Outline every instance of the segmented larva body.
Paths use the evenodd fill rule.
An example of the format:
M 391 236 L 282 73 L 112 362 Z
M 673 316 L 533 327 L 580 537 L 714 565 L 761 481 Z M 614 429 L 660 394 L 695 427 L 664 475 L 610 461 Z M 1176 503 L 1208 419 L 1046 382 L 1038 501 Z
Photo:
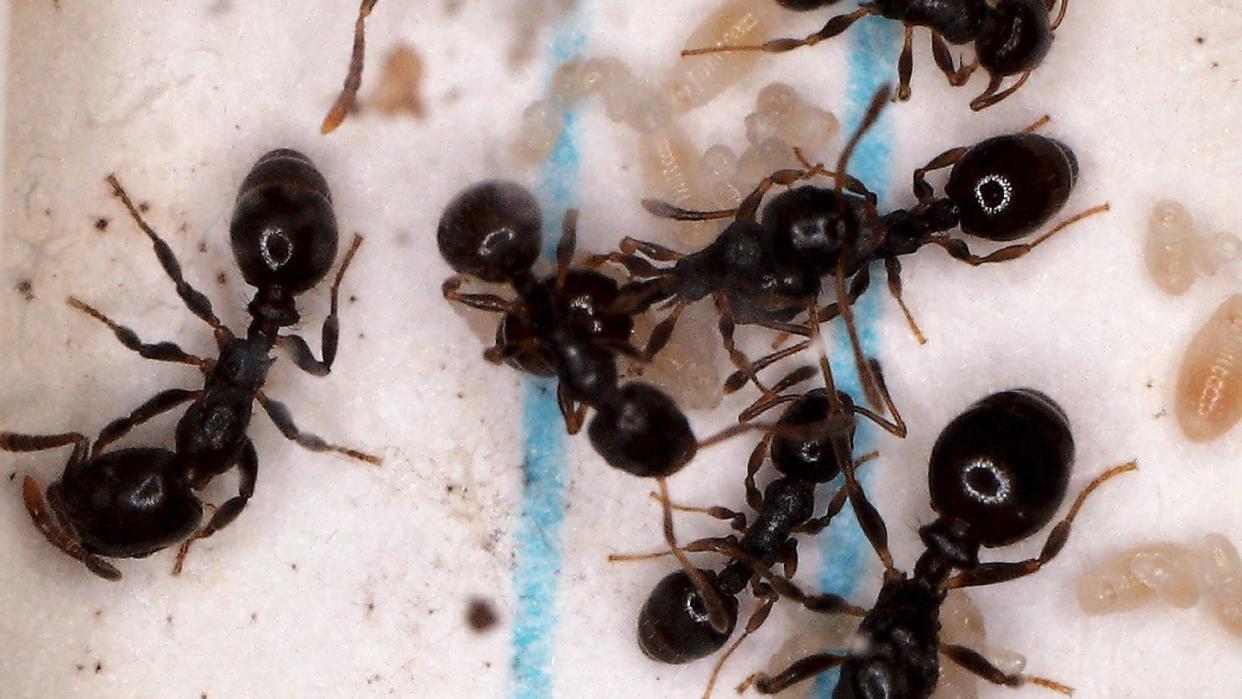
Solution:
M 1224 302 L 1192 338 L 1183 358 L 1177 381 L 1175 411 L 1184 434 L 1193 441 L 1204 442 L 1217 438 L 1234 426 L 1242 416 L 1242 295 L 1233 295 Z
M 682 113 L 704 105 L 728 87 L 742 79 L 760 58 L 760 54 L 752 52 L 727 52 L 680 58 L 674 63 L 665 77 L 661 91 L 675 112 Z M 751 44 L 767 39 L 772 35 L 779 12 L 776 4 L 767 0 L 728 0 L 715 12 L 701 23 L 686 40 L 684 49 Z

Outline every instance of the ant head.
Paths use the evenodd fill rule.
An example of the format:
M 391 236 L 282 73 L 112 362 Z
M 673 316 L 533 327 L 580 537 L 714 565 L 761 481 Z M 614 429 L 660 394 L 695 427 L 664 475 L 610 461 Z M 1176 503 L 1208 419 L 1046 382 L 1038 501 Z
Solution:
M 820 436 L 802 439 L 778 435 L 773 438 L 770 452 L 772 463 L 779 472 L 787 476 L 822 484 L 833 479 L 842 471 L 836 459 L 832 443 L 835 434 L 826 428 Z M 829 414 L 829 401 L 826 389 L 819 388 L 802 395 L 785 410 L 777 423 L 783 425 L 805 425 L 825 420 Z M 844 410 L 849 410 L 853 403 L 846 393 L 838 391 L 838 398 Z M 853 433 L 852 428 L 847 436 L 847 453 L 852 453 Z
M 787 190 L 775 196 L 764 208 L 761 219 L 774 260 L 810 269 L 821 275 L 831 272 L 843 251 L 848 251 L 858 238 L 861 225 L 855 206 L 846 197 L 831 189 L 807 185 Z
M 990 138 L 974 146 L 954 165 L 945 188 L 946 195 L 958 206 L 961 229 L 969 234 L 996 241 L 1009 241 L 1025 236 L 1040 227 L 1065 204 L 1077 178 L 1078 164 L 1073 152 L 1062 143 L 1036 134 L 1019 133 Z
M 650 659 L 671 664 L 681 664 L 709 656 L 721 648 L 731 635 L 737 622 L 738 608 L 736 597 L 725 594 L 720 590 L 713 572 L 700 569 L 700 573 L 715 588 L 729 616 L 728 629 L 722 633 L 713 629 L 706 606 L 701 595 L 685 571 L 678 570 L 666 576 L 654 588 L 639 613 L 638 626 L 638 642 L 643 651 Z
M 541 243 L 541 211 L 533 195 L 520 185 L 505 181 L 486 181 L 472 186 L 457 194 L 442 213 L 437 232 L 437 242 L 442 257 L 456 272 L 471 275 L 488 282 L 505 282 L 513 278 L 515 274 L 529 270 L 539 255 Z
M 639 382 L 630 382 L 607 394 L 596 406 L 597 411 L 588 429 L 590 441 L 598 453 L 612 466 L 640 477 L 655 477 L 668 476 L 678 471 L 694 457 L 698 445 L 686 417 L 671 398 L 651 385 Z
M 1038 66 L 1050 49 L 1054 37 L 1048 11 L 1043 0 L 998 0 L 984 22 L 981 35 L 976 39 L 975 46 L 980 66 L 994 76 L 1007 76 L 1025 72 Z
M 1057 404 L 1044 394 L 1026 388 L 995 393 L 974 404 L 945 428 L 936 441 L 930 458 L 929 485 L 933 509 L 945 519 L 959 522 L 962 535 L 985 546 L 1002 546 L 1032 535 L 1050 521 L 1066 494 L 1075 446 L 1066 415 Z
M 336 256 L 338 233 L 327 182 L 305 155 L 291 149 L 277 149 L 266 154 L 257 161 L 241 185 L 230 228 L 231 244 L 235 258 L 247 283 L 258 288 L 280 287 L 294 295 L 313 287 L 326 276 Z

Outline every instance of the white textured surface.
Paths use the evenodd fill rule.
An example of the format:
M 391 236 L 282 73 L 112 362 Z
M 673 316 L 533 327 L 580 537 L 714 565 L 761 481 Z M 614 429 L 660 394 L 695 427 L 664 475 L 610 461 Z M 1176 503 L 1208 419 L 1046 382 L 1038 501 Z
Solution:
M 194 550 L 183 578 L 171 578 L 172 555 L 120 562 L 125 581 L 107 585 L 46 545 L 28 523 L 16 481 L 0 480 L 0 628 L 0 696 L 500 696 L 508 680 L 513 512 L 520 497 L 520 379 L 481 360 L 479 343 L 437 293 L 444 269 L 431 238 L 440 209 L 456 189 L 487 174 L 523 106 L 541 94 L 545 57 L 514 74 L 506 66 L 505 2 L 467 3 L 449 20 L 440 7 L 381 1 L 369 27 L 370 64 L 398 38 L 414 43 L 426 60 L 428 119 L 417 123 L 360 115 L 328 139 L 317 136 L 318 121 L 340 85 L 354 2 L 138 4 L 17 2 L 11 10 L 4 179 L 5 215 L 0 241 L 0 426 L 21 432 L 94 431 L 164 387 L 196 385 L 196 373 L 139 359 L 63 301 L 73 293 L 132 326 L 147 340 L 174 339 L 191 351 L 208 351 L 210 334 L 180 306 L 145 241 L 108 194 L 102 177 L 117 172 L 227 322 L 240 328 L 250 291 L 235 274 L 225 232 L 236 185 L 258 154 L 276 145 L 300 148 L 315 160 L 333 187 L 342 231 L 368 235 L 346 283 L 341 354 L 331 377 L 315 380 L 282 363 L 268 384 L 305 429 L 388 457 L 381 470 L 302 451 L 257 417 L 253 433 L 262 463 L 257 495 L 235 525 Z M 1083 174 L 1066 212 L 1109 200 L 1114 211 L 1077 226 L 1022 261 L 975 270 L 928 249 L 906 263 L 906 298 L 932 342 L 918 348 L 887 296 L 876 327 L 891 386 L 912 431 L 904 443 L 882 438 L 870 492 L 889 522 L 898 562 L 908 568 L 918 553 L 912 529 L 927 518 L 925 458 L 939 429 L 971 400 L 1016 383 L 1046 390 L 1068 410 L 1078 435 L 1076 486 L 1104 467 L 1137 456 L 1144 470 L 1109 485 L 1087 507 L 1063 556 L 1036 577 L 976 593 L 993 641 L 1026 654 L 1030 670 L 1073 685 L 1081 697 L 1242 696 L 1242 642 L 1222 632 L 1203 608 L 1091 619 L 1078 613 L 1068 583 L 1078 570 L 1126 544 L 1158 538 L 1187 542 L 1212 529 L 1242 542 L 1240 429 L 1207 446 L 1186 445 L 1167 416 L 1175 367 L 1188 336 L 1238 281 L 1215 278 L 1174 300 L 1148 283 L 1140 256 L 1146 210 L 1157 196 L 1180 198 L 1195 216 L 1225 229 L 1237 228 L 1242 9 L 1235 1 L 1075 1 L 1047 62 L 1019 95 L 978 116 L 964 106 L 980 85 L 950 91 L 919 41 L 913 102 L 894 109 L 893 203 L 908 204 L 908 172 L 945 148 L 1022 127 L 1046 111 L 1055 118 L 1047 131 L 1075 148 Z M 560 614 L 553 670 L 557 694 L 692 696 L 702 690 L 710 662 L 669 669 L 648 663 L 633 644 L 634 612 L 668 563 L 609 566 L 608 552 L 654 549 L 660 541 L 647 485 L 604 468 L 581 437 L 570 441 Z M 607 121 L 597 104 L 584 111 L 581 198 L 583 244 L 599 248 L 651 224 L 640 208 L 633 134 Z M 782 78 L 840 112 L 844 41 L 765 60 L 752 77 L 688 121 L 702 146 L 721 140 L 742 146 L 741 122 L 759 85 Z M 593 3 L 587 53 L 618 54 L 655 74 L 710 3 Z M 671 484 L 679 500 L 739 507 L 746 440 L 707 453 Z M 729 663 L 718 694 L 762 666 L 801 616 L 787 603 Z M 466 601 L 474 594 L 496 597 L 504 626 L 479 637 L 464 624 Z M 65 454 L 3 455 L 3 472 L 54 479 Z M 325 288 L 303 298 L 304 330 L 315 336 L 328 302 Z M 174 418 L 166 417 L 137 432 L 129 443 L 167 444 Z M 733 404 L 693 418 L 703 434 L 727 423 Z M 721 532 L 716 523 L 683 519 L 681 538 Z M 209 492 L 218 503 L 233 485 L 228 477 Z M 21 279 L 32 280 L 33 301 L 13 289 Z M 1034 541 L 1003 555 L 1031 555 Z

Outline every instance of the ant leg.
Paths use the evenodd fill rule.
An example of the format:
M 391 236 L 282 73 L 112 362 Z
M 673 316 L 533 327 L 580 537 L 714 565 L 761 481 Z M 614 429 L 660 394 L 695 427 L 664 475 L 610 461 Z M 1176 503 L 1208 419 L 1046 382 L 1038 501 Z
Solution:
M 667 317 L 656 325 L 652 330 L 645 346 L 641 354 L 641 361 L 650 363 L 657 353 L 665 347 L 670 339 L 678 319 L 690 302 L 683 300 L 677 303 Z
M 851 13 L 839 15 L 832 18 L 820 30 L 801 39 L 789 38 L 773 39 L 762 44 L 752 45 L 717 46 L 685 50 L 680 53 L 683 57 L 723 52 L 753 51 L 779 53 L 790 51 L 803 46 L 810 46 L 841 34 L 857 21 L 876 11 L 868 7 L 861 7 Z
M 315 359 L 307 343 L 297 334 L 282 335 L 278 337 L 277 344 L 288 347 L 293 363 L 304 371 L 315 376 L 325 376 L 330 372 L 338 347 L 339 334 L 338 303 L 339 289 L 345 273 L 362 241 L 362 236 L 356 234 L 338 270 L 330 291 L 330 311 L 323 324 L 321 331 L 321 344 L 322 362 Z
M 638 240 L 628 236 L 622 239 L 619 247 L 622 252 L 630 254 L 641 253 L 652 260 L 662 262 L 675 262 L 686 256 L 682 253 L 652 242 Z
M 964 146 L 947 150 L 935 157 L 925 165 L 915 170 L 913 174 L 913 191 L 921 204 L 931 203 L 934 198 L 934 189 L 926 180 L 927 173 L 954 165 L 964 156 L 969 149 Z
M 845 654 L 821 653 L 802 658 L 775 675 L 770 675 L 761 672 L 749 676 L 736 688 L 739 694 L 745 691 L 753 685 L 759 694 L 777 694 L 789 687 L 840 666 L 848 659 Z
M 670 551 L 677 559 L 687 576 L 693 583 L 704 603 L 711 627 L 720 634 L 729 629 L 729 617 L 723 602 L 713 586 L 708 583 L 700 570 L 691 563 L 685 553 L 677 543 L 673 523 L 672 511 L 666 479 L 658 476 L 657 481 L 661 497 L 663 534 Z
M 52 545 L 67 555 L 83 563 L 90 571 L 103 578 L 112 581 L 118 580 L 122 577 L 120 572 L 108 562 L 87 551 L 79 539 L 64 530 L 48 513 L 48 507 L 37 483 L 33 478 L 26 476 L 23 482 L 23 502 L 35 526 Z M 52 513 L 58 520 L 63 521 L 63 513 L 57 506 L 57 501 L 53 501 Z M 75 455 L 80 449 L 85 449 L 86 439 L 80 435 L 81 441 L 75 448 Z
M 846 298 L 846 304 L 852 306 L 868 290 L 870 282 L 870 271 L 868 265 L 859 268 L 852 279 Z M 840 315 L 841 304 L 839 300 L 819 309 L 814 316 L 815 322 L 821 325 L 834 319 Z M 809 330 L 803 329 L 809 335 Z
M 983 264 L 1009 261 L 1023 256 L 1060 231 L 1088 217 L 1108 211 L 1110 207 L 1108 203 L 1085 210 L 1056 225 L 1051 229 L 1028 244 L 1017 244 L 1005 247 L 985 256 L 979 256 L 972 253 L 965 241 L 953 238 L 936 238 L 931 241 L 944 249 L 954 258 L 974 266 L 979 266 Z
M 884 261 L 889 291 L 896 301 L 905 318 L 908 325 L 914 335 L 916 340 L 920 345 L 926 344 L 927 340 L 905 303 L 902 296 L 901 265 L 900 260 L 896 257 L 885 257 Z
M 344 120 L 349 112 L 355 109 L 357 93 L 361 85 L 365 51 L 365 37 L 364 30 L 365 22 L 378 0 L 362 0 L 355 25 L 353 45 L 349 67 L 342 90 L 321 124 L 321 135 L 325 135 L 336 129 Z
M 712 210 L 704 211 L 686 209 L 661 200 L 651 199 L 642 199 L 641 204 L 649 213 L 660 218 L 685 221 L 694 221 L 715 220 L 735 218 L 737 214 L 737 209 Z
M 166 341 L 152 344 L 143 343 L 132 329 L 118 324 L 99 311 L 74 297 L 69 297 L 68 302 L 70 306 L 105 324 L 111 329 L 118 340 L 127 348 L 148 359 L 190 365 L 205 371 L 208 362 L 204 359 L 186 352 L 173 342 Z
M 1060 8 L 1056 17 L 1050 24 L 1051 29 L 1055 31 L 1062 22 L 1066 14 L 1069 0 L 1061 0 Z M 1045 0 L 1048 11 L 1051 12 L 1052 7 L 1056 0 Z
M 620 252 L 611 252 L 606 254 L 590 256 L 581 262 L 583 267 L 589 269 L 597 269 L 605 263 L 610 262 L 622 266 L 633 277 L 648 279 L 667 275 L 669 271 L 660 269 L 647 260 L 632 254 Z
M 746 515 L 721 506 L 703 507 L 689 506 L 669 501 L 668 506 L 675 511 L 703 514 L 722 521 L 730 521 L 731 528 L 740 531 L 744 531 L 746 527 Z M 658 493 L 652 491 L 648 496 L 657 502 L 663 504 L 662 496 Z
M 558 295 L 563 288 L 576 249 L 577 229 L 577 224 L 579 213 L 577 209 L 568 209 L 563 219 L 561 236 L 556 248 L 556 273 L 555 289 Z
M 840 465 L 850 503 L 853 508 L 860 527 L 889 575 L 896 573 L 891 553 L 888 547 L 887 528 L 885 522 L 876 509 L 870 502 L 855 475 L 854 461 L 846 440 L 839 432 L 830 440 L 836 461 Z M 830 413 L 840 413 L 840 405 L 828 360 L 821 347 L 819 354 L 819 363 L 830 402 Z M 819 325 L 811 324 L 815 339 L 819 339 Z M 838 266 L 838 288 L 841 288 L 840 266 Z M 815 305 L 812 301 L 810 316 L 815 316 Z M 849 319 L 848 312 L 843 316 Z
M 100 432 L 91 450 L 92 458 L 101 453 L 105 447 L 128 433 L 135 427 L 186 402 L 198 399 L 204 392 L 200 390 L 170 389 L 157 394 L 134 410 L 128 416 L 114 420 L 106 425 Z
M 896 406 L 887 387 L 880 364 L 877 360 L 871 358 L 868 362 L 868 367 L 877 380 L 878 388 L 884 403 L 887 412 L 894 418 L 891 422 L 870 410 L 855 405 L 850 409 L 854 414 L 865 417 L 881 428 L 899 438 L 904 438 L 907 434 L 907 427 Z
M 993 76 L 984 92 L 970 102 L 970 108 L 974 111 L 981 111 L 1003 100 L 1014 93 L 1023 86 L 1031 74 L 1029 69 L 1010 87 L 998 93 L 1002 81 L 1005 76 Z
M 847 332 L 853 354 L 856 371 L 867 402 L 872 405 L 880 405 L 880 397 L 874 382 L 874 378 L 868 370 L 851 310 L 852 303 L 842 303 L 838 300 L 838 307 Z M 835 276 L 837 299 L 848 298 L 844 280 L 844 260 L 839 258 Z M 819 323 L 812 322 L 814 334 L 818 336 Z M 808 317 L 815 318 L 817 314 L 812 312 Z
M 85 460 L 89 453 L 90 440 L 80 433 L 73 432 L 50 435 L 34 435 L 6 432 L 0 431 L 0 451 L 19 452 L 31 452 L 47 450 L 72 444 L 74 447 L 67 465 L 75 465 Z
M 861 196 L 873 207 L 878 204 L 878 195 L 868 189 L 862 181 L 846 173 L 827 171 L 823 166 L 810 163 L 798 147 L 794 147 L 795 156 L 807 171 L 809 176 L 817 174 L 843 181 L 843 188 L 848 191 Z
M 756 373 L 772 364 L 802 351 L 810 345 L 810 341 L 806 340 L 786 348 L 776 351 L 758 359 L 751 363 L 751 369 Z M 743 372 L 736 371 L 725 380 L 723 391 L 727 394 L 735 392 L 745 385 L 747 378 Z M 774 388 L 772 392 L 778 392 L 783 389 Z
M 803 591 L 789 579 L 776 573 L 759 559 L 741 548 L 735 539 L 730 537 L 703 539 L 687 545 L 686 552 L 710 551 L 740 560 L 767 583 L 781 596 L 794 600 L 810 611 L 827 614 L 844 614 L 859 617 L 865 616 L 866 610 L 852 604 L 839 595 L 828 593 L 809 594 Z
M 1049 535 L 1038 557 L 1017 562 L 996 562 L 982 563 L 976 568 L 964 571 L 950 578 L 942 585 L 942 589 L 949 589 L 996 584 L 1033 574 L 1054 558 L 1064 547 L 1068 539 L 1072 522 L 1087 499 L 1095 490 L 1107 480 L 1124 473 L 1137 470 L 1137 462 L 1131 461 L 1108 470 L 1090 482 L 1079 494 L 1066 517 L 1055 525 Z
M 907 101 L 911 95 L 910 83 L 912 78 L 913 58 L 913 26 L 906 24 L 904 28 L 904 37 L 903 48 L 899 56 L 898 65 L 899 85 L 895 97 L 895 101 Z
M 931 41 L 933 56 L 937 65 L 944 74 L 951 86 L 956 87 L 963 85 L 967 82 L 979 66 L 977 59 L 968 64 L 963 59 L 959 68 L 954 66 L 954 61 L 947 43 L 941 34 L 932 29 L 931 34 Z
M 240 514 L 254 494 L 258 468 L 258 458 L 252 442 L 246 438 L 241 457 L 237 465 L 237 469 L 240 477 L 239 494 L 225 502 L 214 514 L 208 524 L 192 535 L 179 547 L 173 572 L 175 576 L 181 574 L 185 559 L 192 544 L 197 540 L 207 538 L 228 525 Z
M 296 426 L 289 410 L 282 402 L 270 398 L 260 390 L 256 395 L 258 401 L 273 422 L 285 437 L 297 443 L 308 450 L 318 452 L 333 452 L 378 466 L 382 464 L 382 458 L 353 449 L 328 443 L 314 434 L 303 432 Z
M 753 511 L 758 512 L 762 511 L 764 500 L 763 495 L 757 486 L 755 478 L 763 463 L 764 459 L 768 452 L 772 438 L 770 434 L 765 434 L 752 452 L 748 460 L 747 473 L 744 482 L 747 504 Z
M 797 549 L 797 541 L 792 538 L 788 538 L 783 544 L 777 554 L 777 559 L 782 567 L 784 576 L 791 579 L 795 575 L 798 568 L 799 560 Z
M 819 534 L 830 524 L 832 519 L 842 510 L 847 499 L 848 490 L 845 486 L 837 489 L 828 504 L 825 514 L 820 517 L 811 519 L 795 527 L 794 531 L 814 536 Z M 878 456 L 878 452 L 872 451 L 854 462 L 854 468 L 856 469 L 872 459 Z
M 724 347 L 735 367 L 746 375 L 748 381 L 757 387 L 764 396 L 771 396 L 771 392 L 761 383 L 756 375 L 748 358 L 736 346 L 733 338 L 735 326 L 730 304 L 728 298 L 722 293 L 717 293 L 713 295 L 719 315 L 719 320 L 717 326 Z
M 442 282 L 442 295 L 447 301 L 460 303 L 468 307 L 489 312 L 504 313 L 516 312 L 520 307 L 519 302 L 506 300 L 498 296 L 490 294 L 465 294 L 459 292 L 460 287 L 467 281 L 466 277 L 459 275 L 455 275 Z
M 757 609 L 751 614 L 742 633 L 719 658 L 710 676 L 703 695 L 704 699 L 710 697 L 721 670 L 728 659 L 747 638 L 761 627 L 766 620 L 779 596 L 769 588 L 766 592 L 756 594 L 763 600 Z
M 164 270 L 174 283 L 177 293 L 190 311 L 210 325 L 214 330 L 218 344 L 232 338 L 232 334 L 214 314 L 211 303 L 207 296 L 197 290 L 184 279 L 180 265 L 168 244 L 146 223 L 115 175 L 109 175 L 106 179 L 113 190 L 114 195 L 120 198 L 130 215 L 139 227 L 151 240 L 157 257 Z
M 791 372 L 771 387 L 772 397 L 758 399 L 739 414 L 738 421 L 747 422 L 776 407 L 798 400 L 801 395 L 778 395 L 783 391 L 812 377 L 817 370 L 812 366 L 803 366 Z
M 1070 696 L 1074 693 L 1072 688 L 1050 679 L 1018 674 L 1007 674 L 995 666 L 975 650 L 959 645 L 941 643 L 938 650 L 956 664 L 979 677 L 993 684 L 1016 688 L 1024 686 L 1027 682 Z
M 579 404 L 570 397 L 564 383 L 558 383 L 557 390 L 557 403 L 566 426 L 567 433 L 572 436 L 578 433 L 584 423 L 587 410 L 587 404 Z

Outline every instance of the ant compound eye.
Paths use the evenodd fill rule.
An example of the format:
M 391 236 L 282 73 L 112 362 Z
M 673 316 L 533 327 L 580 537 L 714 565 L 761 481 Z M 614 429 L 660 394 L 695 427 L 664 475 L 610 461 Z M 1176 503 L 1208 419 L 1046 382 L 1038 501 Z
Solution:
M 1029 536 L 1049 522 L 1064 498 L 1069 479 L 1074 446 L 1069 424 L 1058 405 L 1042 394 L 1025 388 L 994 394 L 975 404 L 945 427 L 932 450 L 929 478 L 933 508 L 944 517 L 965 523 L 971 535 L 987 546 L 1004 545 Z
M 588 429 L 589 438 L 596 451 L 612 466 L 640 477 L 658 477 L 672 475 L 692 459 L 697 450 L 697 441 L 684 414 L 670 397 L 654 387 L 640 382 L 629 382 L 602 399 Z
M 638 622 L 638 639 L 640 647 L 647 656 L 657 661 L 672 664 L 686 663 L 708 656 L 720 649 L 731 635 L 736 624 L 738 605 L 735 597 L 717 591 L 729 616 L 728 629 L 722 633 L 712 628 L 706 606 L 698 590 L 685 572 L 680 569 L 663 578 L 655 587 L 640 611 Z M 709 584 L 716 586 L 716 577 L 711 571 L 699 570 Z
M 257 287 L 280 286 L 295 294 L 311 288 L 326 276 L 336 256 L 338 237 L 337 226 L 326 181 L 307 157 L 291 149 L 274 150 L 260 158 L 242 183 L 230 229 L 231 243 L 235 257 L 247 283 Z
M 1048 11 L 1042 0 L 999 0 L 993 10 L 987 14 L 980 36 L 975 42 L 975 46 L 980 66 L 994 76 L 1008 76 L 1025 72 L 1038 66 L 1046 56 L 1051 47 L 1053 35 Z
M 1059 142 L 1034 134 L 1013 134 L 988 139 L 972 147 L 954 166 L 945 188 L 946 195 L 959 207 L 961 229 L 969 234 L 996 241 L 1016 240 L 1033 232 L 1064 206 L 1076 180 L 1078 168 L 1077 161 L 1070 149 Z
M 487 181 L 472 186 L 458 194 L 444 210 L 437 231 L 437 242 L 441 255 L 454 271 L 475 276 L 485 281 L 502 282 L 512 279 L 515 274 L 529 270 L 539 255 L 541 243 L 541 211 L 533 195 L 519 184 L 502 181 Z

